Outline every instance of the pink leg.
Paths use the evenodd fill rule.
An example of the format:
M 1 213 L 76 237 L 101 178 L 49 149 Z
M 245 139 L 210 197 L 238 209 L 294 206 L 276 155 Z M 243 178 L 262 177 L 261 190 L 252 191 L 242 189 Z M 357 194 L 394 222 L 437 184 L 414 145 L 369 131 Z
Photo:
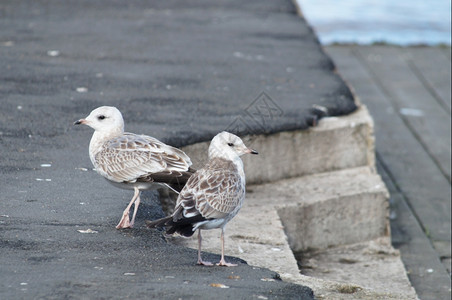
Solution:
M 130 221 L 130 225 L 131 229 L 134 225 L 134 223 L 136 215 L 140 202 L 140 192 L 136 200 L 135 201 L 134 206 L 134 210 L 131 222 Z
M 139 196 L 140 192 L 138 188 L 134 188 L 135 193 L 132 199 L 124 211 L 122 217 L 120 221 L 116 227 L 116 229 L 127 228 L 129 228 L 133 226 L 133 224 L 130 224 L 129 216 L 129 212 L 132 205 L 136 200 Z
M 208 266 L 212 266 L 213 265 L 212 263 L 207 261 L 203 261 L 201 257 L 201 244 L 202 242 L 201 231 L 202 230 L 198 229 L 198 260 L 197 264 L 202 265 Z
M 228 267 L 237 266 L 237 264 L 227 263 L 224 258 L 224 228 L 223 226 L 221 233 L 221 242 L 222 248 L 221 255 L 221 259 L 219 263 L 216 264 L 219 266 L 224 266 Z

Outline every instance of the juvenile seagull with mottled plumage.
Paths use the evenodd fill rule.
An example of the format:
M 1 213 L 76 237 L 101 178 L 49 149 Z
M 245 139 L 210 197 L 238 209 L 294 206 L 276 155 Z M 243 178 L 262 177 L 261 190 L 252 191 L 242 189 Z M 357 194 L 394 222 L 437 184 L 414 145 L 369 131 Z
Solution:
M 147 221 L 148 227 L 161 227 L 166 226 L 166 234 L 178 233 L 183 236 L 190 237 L 198 229 L 198 264 L 205 265 L 212 265 L 212 263 L 201 260 L 201 245 L 202 241 L 201 230 L 221 228 L 221 241 L 222 245 L 221 260 L 217 265 L 224 266 L 235 266 L 235 264 L 227 263 L 224 258 L 224 227 L 239 211 L 245 198 L 245 176 L 242 161 L 239 157 L 245 153 L 258 154 L 257 151 L 247 148 L 239 137 L 227 132 L 221 132 L 214 137 L 208 150 L 209 160 L 207 164 L 192 175 L 178 196 L 174 212 L 171 216 L 153 221 Z
M 109 106 L 102 106 L 92 111 L 88 117 L 76 121 L 74 125 L 84 124 L 90 126 L 95 130 L 89 145 L 89 154 L 96 171 L 114 185 L 121 188 L 134 190 L 134 196 L 124 211 L 121 219 L 116 229 L 133 227 L 140 200 L 141 190 L 154 189 L 161 187 L 167 187 L 176 192 L 180 191 L 194 171 L 190 167 L 192 163 L 190 159 L 183 151 L 165 144 L 153 137 L 124 132 L 124 121 L 121 113 L 117 108 Z M 132 219 L 129 218 L 129 210 L 134 203 L 134 210 Z

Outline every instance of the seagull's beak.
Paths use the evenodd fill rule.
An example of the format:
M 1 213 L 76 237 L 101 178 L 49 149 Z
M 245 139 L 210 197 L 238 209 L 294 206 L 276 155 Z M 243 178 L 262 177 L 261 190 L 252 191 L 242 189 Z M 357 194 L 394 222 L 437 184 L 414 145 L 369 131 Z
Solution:
M 257 151 L 253 149 L 247 148 L 245 151 L 245 153 L 254 154 L 256 154 L 257 156 L 258 152 Z
M 87 124 L 87 121 L 85 119 L 81 119 L 79 120 L 78 120 L 73 123 L 74 125 Z

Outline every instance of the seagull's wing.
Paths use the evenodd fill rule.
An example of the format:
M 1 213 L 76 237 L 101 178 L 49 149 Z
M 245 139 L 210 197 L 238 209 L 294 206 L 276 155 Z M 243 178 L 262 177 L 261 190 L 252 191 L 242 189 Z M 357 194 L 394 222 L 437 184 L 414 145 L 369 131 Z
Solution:
M 189 180 L 179 196 L 176 208 L 180 207 L 184 209 L 180 210 L 184 218 L 191 218 L 200 215 L 206 219 L 219 218 L 223 218 L 241 207 L 245 192 L 245 186 L 243 180 L 238 173 L 235 168 L 219 168 L 215 169 L 205 168 L 197 171 Z M 173 219 L 175 221 L 182 217 L 175 215 Z
M 186 171 L 175 171 L 167 170 L 160 172 L 156 173 L 152 173 L 144 176 L 137 179 L 137 182 L 151 182 L 164 183 L 172 189 L 179 193 L 196 170 L 190 168 Z
M 138 179 L 143 179 L 147 178 L 157 182 L 157 178 L 166 178 L 187 176 L 184 172 L 188 171 L 191 164 L 190 158 L 182 151 L 176 148 L 167 145 L 154 138 L 143 135 L 137 135 L 129 133 L 125 133 L 122 135 L 106 142 L 95 156 L 95 166 L 97 171 L 110 180 L 117 182 L 134 182 Z M 160 177 L 152 178 L 152 174 L 160 174 Z

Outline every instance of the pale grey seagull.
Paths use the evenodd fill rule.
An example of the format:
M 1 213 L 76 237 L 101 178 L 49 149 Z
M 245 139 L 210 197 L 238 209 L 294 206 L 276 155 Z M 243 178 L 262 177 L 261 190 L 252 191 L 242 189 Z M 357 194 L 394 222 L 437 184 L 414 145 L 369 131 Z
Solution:
M 142 190 L 159 188 L 165 186 L 177 192 L 181 190 L 195 170 L 191 169 L 191 160 L 183 151 L 165 144 L 153 137 L 124 132 L 124 121 L 121 113 L 117 108 L 109 106 L 102 106 L 92 111 L 87 118 L 76 121 L 74 125 L 82 124 L 87 125 L 95 130 L 89 145 L 89 155 L 96 171 L 114 185 L 121 188 L 134 190 L 134 196 L 124 211 L 121 219 L 116 229 L 133 227 L 136 215 L 140 202 L 140 194 Z M 134 203 L 134 210 L 132 219 L 129 218 L 129 210 Z
M 208 152 L 209 160 L 207 164 L 192 175 L 180 193 L 173 214 L 165 218 L 153 221 L 147 221 L 148 227 L 166 227 L 166 234 L 178 233 L 183 236 L 190 237 L 198 229 L 198 264 L 205 265 L 212 265 L 212 263 L 201 260 L 201 245 L 202 241 L 201 230 L 221 228 L 221 259 L 217 266 L 236 266 L 235 264 L 227 263 L 224 258 L 224 229 L 226 224 L 238 213 L 245 199 L 245 174 L 240 156 L 247 153 L 258 155 L 257 151 L 247 148 L 241 139 L 233 134 L 223 131 L 215 136 L 211 142 Z

